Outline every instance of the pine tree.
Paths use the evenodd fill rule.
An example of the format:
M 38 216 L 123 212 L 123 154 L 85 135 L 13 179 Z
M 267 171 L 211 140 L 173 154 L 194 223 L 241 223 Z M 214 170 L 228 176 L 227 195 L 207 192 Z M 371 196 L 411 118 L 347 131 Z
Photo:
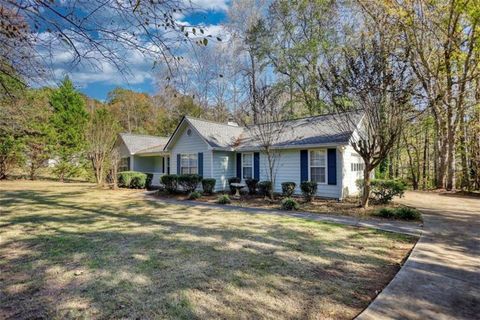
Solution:
M 55 149 L 58 162 L 55 170 L 61 182 L 65 177 L 73 174 L 78 165 L 78 161 L 86 146 L 85 135 L 85 130 L 88 119 L 88 114 L 85 107 L 85 102 L 79 92 L 76 91 L 70 79 L 66 76 L 58 89 L 53 92 L 50 99 L 50 103 L 53 109 L 52 124 L 54 131 Z

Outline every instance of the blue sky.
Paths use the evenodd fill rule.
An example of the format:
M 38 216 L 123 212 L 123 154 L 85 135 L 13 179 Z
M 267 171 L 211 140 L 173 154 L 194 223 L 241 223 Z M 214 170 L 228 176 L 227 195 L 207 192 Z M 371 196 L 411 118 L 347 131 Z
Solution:
M 108 92 L 117 87 L 127 88 L 135 91 L 153 94 L 158 91 L 155 81 L 156 73 L 153 67 L 153 61 L 137 52 L 127 52 L 123 53 L 128 57 L 130 74 L 122 74 L 112 66 L 104 64 L 100 64 L 93 67 L 90 65 L 79 65 L 74 68 L 69 68 L 68 63 L 68 56 L 65 52 L 59 51 L 55 53 L 58 60 L 56 62 L 55 77 L 58 81 L 68 74 L 77 88 L 85 94 L 91 97 L 102 101 L 106 99 Z M 200 10 L 181 17 L 181 21 L 193 25 L 203 25 L 207 31 L 212 30 L 218 32 L 220 26 L 226 19 L 226 11 L 228 8 L 228 0 L 198 0 L 197 5 Z M 221 36 L 221 34 L 216 34 L 210 33 L 214 36 Z

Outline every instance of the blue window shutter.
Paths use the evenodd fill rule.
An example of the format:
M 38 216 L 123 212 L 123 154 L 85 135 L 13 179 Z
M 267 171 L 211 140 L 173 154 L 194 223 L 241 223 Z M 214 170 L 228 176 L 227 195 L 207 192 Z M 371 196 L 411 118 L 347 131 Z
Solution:
M 162 157 L 162 173 L 165 173 L 165 157 Z
M 331 185 L 336 185 L 337 183 L 337 176 L 336 153 L 336 149 L 328 149 L 327 161 L 328 171 L 328 184 Z
M 167 174 L 170 174 L 170 156 L 168 156 L 167 161 Z
M 180 164 L 181 160 L 181 155 L 179 154 L 177 154 L 177 174 L 180 174 L 180 169 L 181 167 L 180 168 L 181 162 Z
M 259 180 L 260 180 L 260 156 L 259 152 L 255 152 L 254 155 L 254 179 Z
M 300 182 L 308 181 L 308 150 L 300 150 Z
M 198 174 L 203 177 L 203 154 L 204 153 L 200 152 L 198 154 Z
M 241 179 L 241 153 L 237 153 L 236 156 L 236 173 L 237 177 Z

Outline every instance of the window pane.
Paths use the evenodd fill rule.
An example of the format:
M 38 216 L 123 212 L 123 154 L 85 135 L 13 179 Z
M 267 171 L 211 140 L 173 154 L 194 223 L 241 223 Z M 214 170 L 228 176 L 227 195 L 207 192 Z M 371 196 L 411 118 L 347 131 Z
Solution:
M 252 178 L 252 168 L 250 167 L 243 167 L 243 179 L 248 179 Z
M 187 154 L 182 154 L 181 157 L 181 167 L 188 167 L 189 162 L 189 158 Z
M 312 181 L 320 183 L 325 183 L 326 181 L 325 172 L 325 168 L 323 167 L 312 167 L 311 170 L 311 181 Z
M 243 166 L 250 167 L 252 166 L 252 155 L 250 154 L 243 154 L 242 158 L 243 164 Z
M 310 151 L 310 166 L 325 166 L 325 151 L 321 150 Z
M 196 154 L 192 154 L 191 156 L 190 154 L 189 165 L 191 167 L 197 167 L 197 156 Z

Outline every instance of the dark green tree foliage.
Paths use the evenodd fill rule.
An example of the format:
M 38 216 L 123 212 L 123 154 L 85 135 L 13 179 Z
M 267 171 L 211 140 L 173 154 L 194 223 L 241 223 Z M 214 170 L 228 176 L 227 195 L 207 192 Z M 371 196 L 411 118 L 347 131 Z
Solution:
M 23 109 L 19 99 L 25 92 L 25 88 L 21 80 L 18 80 L 14 71 L 11 67 L 7 66 L 1 61 L 2 68 L 8 68 L 12 72 L 8 74 L 0 73 L 0 126 L 0 180 L 6 178 L 11 168 L 20 163 L 23 158 L 23 137 L 27 130 L 27 123 L 23 114 Z
M 46 166 L 46 162 L 50 157 L 53 151 L 54 146 L 52 141 L 54 133 L 50 120 L 52 113 L 52 109 L 48 104 L 49 95 L 51 94 L 51 90 L 47 88 L 43 89 L 37 89 L 29 90 L 25 95 L 25 108 L 29 115 L 28 120 L 28 126 L 29 132 L 24 138 L 25 145 L 24 149 L 26 160 L 26 169 L 31 180 L 35 180 L 39 169 Z
M 58 89 L 54 91 L 51 97 L 50 103 L 53 109 L 53 115 L 51 121 L 54 132 L 55 149 L 58 160 L 56 167 L 56 172 L 60 180 L 63 181 L 65 177 L 72 175 L 77 167 L 78 160 L 85 148 L 85 130 L 88 119 L 88 114 L 85 108 L 85 102 L 81 95 L 75 89 L 70 79 L 67 76 L 63 81 Z

